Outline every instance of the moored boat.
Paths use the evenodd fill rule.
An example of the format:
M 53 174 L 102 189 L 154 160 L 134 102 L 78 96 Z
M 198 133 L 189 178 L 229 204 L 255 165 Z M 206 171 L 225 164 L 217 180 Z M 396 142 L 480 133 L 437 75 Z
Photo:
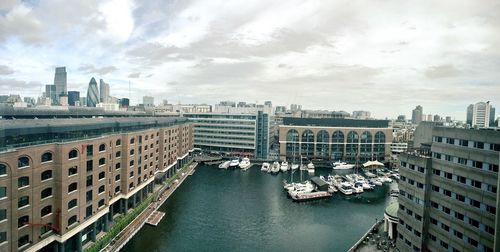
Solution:
M 222 163 L 219 165 L 220 170 L 221 169 L 226 169 L 228 168 L 231 161 L 226 161 Z
M 339 162 L 334 162 L 333 165 L 333 169 L 336 170 L 342 170 L 351 169 L 355 166 L 352 164 L 348 164 L 345 162 L 337 161 Z
M 281 164 L 280 168 L 282 172 L 284 172 L 288 170 L 288 164 L 286 160 L 284 160 Z
M 270 164 L 266 162 L 265 162 L 262 164 L 261 171 L 268 171 L 270 168 Z

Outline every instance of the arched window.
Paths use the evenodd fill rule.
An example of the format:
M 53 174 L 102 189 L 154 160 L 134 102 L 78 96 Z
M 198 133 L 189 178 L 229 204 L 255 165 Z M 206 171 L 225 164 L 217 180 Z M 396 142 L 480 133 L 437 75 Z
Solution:
M 100 172 L 98 176 L 99 181 L 100 180 L 105 178 L 105 172 Z
M 104 207 L 105 201 L 106 200 L 102 199 L 100 200 L 99 200 L 98 204 L 98 208 L 102 207 L 103 205 Z
M 146 141 L 150 138 L 149 137 L 147 134 L 145 137 L 145 141 Z
M 28 157 L 24 156 L 23 157 L 19 157 L 18 160 L 18 168 L 22 168 L 29 167 L 30 165 L 30 161 Z
M 77 217 L 78 216 L 75 215 L 71 216 L 68 220 L 68 226 L 70 226 L 75 223 L 77 222 Z
M 29 216 L 27 215 L 23 216 L 22 216 L 18 218 L 18 228 L 20 228 L 29 224 Z
M 366 131 L 361 134 L 360 143 L 361 141 L 360 150 L 360 160 L 361 162 L 365 162 L 371 160 L 372 152 L 372 135 L 370 132 Z
M 120 191 L 120 186 L 116 186 L 118 187 L 115 187 L 115 193 L 121 192 Z
M 117 151 L 119 152 L 116 152 L 115 156 L 116 158 L 121 157 L 121 151 Z
M 77 172 L 77 166 L 72 166 L 74 167 L 70 167 L 68 170 L 68 176 L 71 176 L 77 174 L 78 170 Z
M 135 139 L 133 138 L 130 139 L 130 144 L 134 144 L 135 143 Z
M 129 185 L 129 189 L 130 189 L 134 188 L 134 184 L 132 181 Z
M 115 146 L 120 146 L 121 144 L 121 140 L 119 139 L 117 140 L 116 141 Z
M 41 173 L 41 181 L 42 181 L 52 178 L 52 170 L 47 170 Z
M 100 158 L 99 161 L 99 166 L 105 165 L 106 161 L 105 158 Z
M 99 152 L 102 152 L 106 150 L 106 145 L 105 144 L 101 144 L 100 146 L 99 144 Z
M 317 133 L 316 148 L 316 156 L 325 157 L 329 157 L 329 133 L 325 130 L 321 130 Z
M 78 151 L 74 149 L 70 151 L 68 155 L 68 159 L 74 159 L 78 157 Z
M 306 130 L 302 133 L 301 142 L 301 155 L 302 155 L 306 157 L 312 157 L 314 154 L 314 137 L 315 139 L 314 133 L 310 130 Z
M 30 182 L 29 181 L 29 177 L 25 176 L 21 177 L 19 177 L 18 180 L 18 188 L 20 188 L 24 187 L 29 186 Z
M 73 199 L 69 201 L 68 204 L 68 210 L 73 208 L 77 206 L 77 199 Z
M 42 163 L 51 161 L 53 160 L 52 153 L 48 152 L 47 152 L 43 154 L 42 153 L 41 160 Z
M 130 153 L 131 156 L 134 155 L 135 151 L 136 150 L 132 149 L 131 148 Z
M 52 188 L 47 188 L 43 190 L 42 189 L 41 195 L 41 199 L 42 199 L 52 196 Z
M 120 169 L 121 167 L 121 163 L 116 163 L 115 165 L 115 169 Z
M 131 160 L 129 163 L 129 164 L 131 167 L 134 166 L 134 160 Z
M 68 193 L 70 193 L 77 190 L 77 183 L 75 182 L 73 183 L 71 183 L 68 187 Z
M 385 135 L 383 132 L 379 131 L 377 132 L 376 133 L 374 139 L 374 154 L 375 154 L 378 161 L 383 161 L 385 158 L 385 141 L 386 143 Z
M 105 191 L 105 187 L 106 186 L 102 185 L 98 188 L 98 193 L 101 193 Z
M 4 164 L 0 163 L 0 176 L 2 175 L 6 175 L 7 173 L 7 166 Z
M 52 213 L 52 206 L 50 205 L 48 206 L 46 206 L 41 209 L 41 217 L 43 217 L 51 213 Z
M 358 155 L 359 137 L 358 133 L 354 131 L 350 131 L 347 135 L 347 139 L 346 154 L 348 161 L 352 162 L 356 160 L 356 158 Z
M 18 208 L 20 208 L 24 206 L 29 205 L 29 196 L 21 196 L 20 198 L 19 196 L 18 203 Z
M 331 152 L 331 156 L 333 160 L 342 160 L 344 155 L 344 141 L 345 143 L 344 135 L 342 131 L 335 131 L 332 136 L 332 143 Z
M 120 179 L 120 174 L 119 174 L 115 176 L 115 181 L 119 181 Z
M 300 156 L 299 151 L 300 153 L 299 138 L 299 134 L 296 129 L 291 129 L 287 131 L 286 140 L 286 154 L 287 158 L 291 158 L 294 159 L 299 157 Z

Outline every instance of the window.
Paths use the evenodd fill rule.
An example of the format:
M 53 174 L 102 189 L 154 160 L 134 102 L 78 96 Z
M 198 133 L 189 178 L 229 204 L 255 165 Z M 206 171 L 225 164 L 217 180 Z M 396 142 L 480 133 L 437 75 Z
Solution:
M 131 170 L 130 175 L 129 177 L 133 177 L 134 176 L 134 172 L 132 171 Z
M 105 158 L 100 158 L 99 161 L 99 166 L 105 165 L 106 163 L 106 162 Z
M 458 212 L 455 212 L 455 218 L 460 220 L 463 221 L 464 219 L 464 215 Z
M 465 202 L 465 197 L 464 196 L 460 194 L 456 194 L 456 199 L 462 202 Z
M 29 196 L 21 196 L 18 200 L 18 208 L 19 208 L 29 205 Z
M 52 153 L 48 152 L 47 152 L 43 154 L 42 153 L 41 160 L 42 163 L 51 161 L 53 160 Z
M 129 184 L 129 189 L 135 188 L 134 187 L 134 186 L 133 182 Z
M 452 174 L 447 172 L 444 172 L 444 177 L 448 179 L 452 179 Z
M 450 214 L 451 213 L 451 209 L 447 207 L 443 206 L 442 209 L 443 212 L 447 214 Z
M 437 223 L 437 220 L 431 217 L 430 218 L 430 223 L 434 225 L 437 225 L 438 221 Z
M 449 228 L 450 230 L 449 226 L 443 223 L 441 223 L 441 228 L 446 231 L 449 232 Z
M 24 187 L 29 186 L 29 177 L 25 176 L 18 178 L 18 188 L 20 188 Z
M 437 169 L 433 169 L 433 174 L 439 176 L 440 176 L 441 172 L 441 171 Z
M 440 244 L 443 248 L 448 249 L 448 245 L 449 247 L 448 243 L 444 242 L 445 241 L 440 241 Z
M 93 145 L 87 145 L 87 156 L 93 156 Z
M 30 165 L 29 158 L 27 157 L 20 157 L 18 160 L 18 168 L 22 168 L 29 167 Z
M 130 144 L 134 144 L 135 143 L 135 139 L 133 138 L 130 139 Z
M 52 223 L 47 223 L 46 226 L 43 226 L 39 229 L 41 229 L 41 235 L 42 235 L 52 230 Z
M 465 184 L 466 182 L 466 178 L 462 176 L 458 175 L 457 174 L 456 180 L 461 183 Z
M 478 241 L 475 240 L 469 237 L 468 239 L 468 243 L 475 247 L 478 247 Z
M 77 183 L 75 182 L 73 183 L 71 183 L 68 187 L 68 193 L 70 193 L 77 190 Z
M 48 206 L 47 206 L 41 209 L 41 216 L 43 217 L 51 213 L 52 213 L 52 206 L 50 205 Z
M 0 232 L 0 243 L 2 243 L 6 241 L 7 241 L 7 233 L 5 232 Z
M 26 216 L 22 216 L 18 218 L 18 228 L 20 228 L 24 226 L 28 225 L 29 221 L 29 216 L 25 215 Z
M 47 170 L 41 173 L 41 181 L 48 180 L 46 179 L 51 179 L 52 177 L 52 170 Z
M 134 160 L 131 160 L 129 164 L 130 166 L 134 166 Z
M 0 209 L 0 221 L 2 221 L 6 219 L 7 217 L 7 210 L 5 209 Z
M 121 164 L 120 163 L 116 163 L 115 165 L 115 169 L 120 169 L 121 168 Z
M 78 216 L 75 215 L 71 216 L 68 220 L 68 226 L 70 226 L 75 223 L 77 222 L 77 217 Z
M 117 151 L 119 152 L 116 152 L 115 156 L 116 158 L 121 157 L 121 151 Z
M 85 218 L 90 218 L 88 217 L 92 216 L 92 205 L 88 206 L 86 208 L 86 213 Z
M 121 140 L 119 139 L 117 140 L 116 141 L 115 146 L 120 146 L 121 144 Z
M 105 172 L 100 172 L 98 176 L 99 181 L 100 180 L 105 178 Z
M 480 181 L 472 180 L 472 185 L 477 188 L 481 188 L 482 184 Z
M 77 174 L 77 166 L 72 166 L 74 167 L 70 167 L 68 170 L 68 176 L 71 176 Z
M 470 205 L 471 205 L 477 208 L 480 208 L 480 202 L 476 200 L 472 199 L 470 199 Z
M 6 175 L 7 173 L 7 168 L 5 164 L 1 164 L 0 162 L 0 176 L 2 175 Z
M 69 201 L 68 204 L 68 209 L 71 209 L 77 206 L 77 199 L 73 199 Z
M 479 223 L 478 221 L 471 218 L 469 218 L 469 224 L 477 228 L 479 227 Z
M 52 188 L 47 188 L 41 191 L 41 199 L 42 199 L 52 196 Z
M 93 194 L 92 190 L 88 191 L 86 193 L 86 202 L 88 203 L 92 201 L 93 199 Z
M 120 179 L 120 175 L 119 174 L 115 176 L 115 181 L 119 181 Z
M 18 248 L 22 247 L 27 244 L 29 243 L 29 235 L 23 235 L 25 236 L 21 236 L 18 240 Z
M 474 147 L 480 149 L 484 149 L 484 143 L 482 142 L 474 142 Z
M 100 199 L 102 200 L 99 200 L 98 204 L 98 208 L 102 207 L 102 205 L 103 207 L 105 203 L 104 199 Z
M 7 195 L 7 191 L 6 187 L 0 187 L 0 199 L 6 197 Z
M 99 187 L 98 192 L 99 193 L 101 193 L 105 191 L 105 186 L 103 185 Z
M 100 146 L 99 144 L 99 152 L 103 152 L 107 149 L 106 148 L 105 144 L 101 144 Z
M 133 149 L 131 150 L 130 151 L 130 156 L 131 156 L 135 154 L 135 150 Z
M 456 230 L 454 230 L 454 235 L 460 239 L 463 239 L 463 234 L 460 232 Z
M 86 178 L 86 185 L 87 187 L 92 186 L 93 182 L 93 175 L 88 175 Z
M 68 155 L 68 159 L 73 159 L 78 157 L 78 153 L 77 150 L 74 149 L 70 151 Z
M 86 167 L 87 172 L 91 172 L 93 169 L 93 160 L 88 160 L 86 164 L 87 164 Z
M 492 214 L 496 214 L 496 207 L 490 206 L 491 205 L 486 205 L 486 208 L 487 212 L 488 212 Z
M 115 187 L 115 194 L 119 192 L 120 192 L 120 186 L 116 186 L 118 187 Z

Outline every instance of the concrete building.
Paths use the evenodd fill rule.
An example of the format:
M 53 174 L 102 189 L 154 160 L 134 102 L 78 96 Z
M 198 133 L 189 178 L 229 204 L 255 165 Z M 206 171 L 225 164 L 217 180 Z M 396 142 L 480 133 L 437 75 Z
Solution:
M 392 130 L 389 126 L 389 121 L 385 120 L 366 120 L 344 119 L 335 119 L 283 118 L 283 124 L 279 128 L 280 158 L 289 160 L 296 159 L 301 156 L 306 158 L 313 159 L 317 158 L 329 160 L 344 160 L 354 163 L 358 157 L 361 162 L 371 160 L 377 160 L 383 162 L 389 159 L 391 154 L 390 145 L 393 139 Z
M 97 83 L 94 77 L 92 77 L 89 83 L 86 100 L 86 106 L 89 107 L 96 107 L 96 106 L 99 102 L 99 93 L 97 85 Z
M 104 82 L 103 79 L 100 79 L 99 87 L 100 103 L 110 103 L 109 99 L 110 95 L 110 88 L 109 84 Z
M 412 123 L 414 124 L 418 124 L 422 121 L 423 117 L 423 107 L 419 105 L 413 110 L 412 111 Z
M 269 133 L 270 121 L 269 116 L 261 111 L 256 112 L 258 113 L 250 114 L 207 113 L 186 113 L 182 115 L 194 123 L 194 141 L 195 147 L 200 148 L 205 151 L 219 152 L 231 155 L 240 155 L 251 156 L 259 158 L 267 158 L 269 151 Z
M 144 107 L 153 107 L 155 106 L 154 101 L 154 97 L 150 96 L 143 96 L 143 101 Z
M 45 91 L 43 95 L 45 97 L 50 98 L 53 104 L 57 104 L 58 103 L 57 99 L 56 86 L 51 84 L 49 84 L 45 86 Z
M 80 101 L 80 92 L 76 91 L 68 91 L 68 104 L 71 106 L 75 106 L 75 102 Z
M 80 251 L 106 232 L 114 225 L 114 219 L 120 214 L 124 214 L 133 209 L 152 193 L 155 181 L 163 182 L 165 178 L 171 176 L 191 158 L 189 153 L 193 150 L 192 125 L 184 118 L 103 118 L 93 119 L 5 120 L 0 131 L 0 251 Z
M 499 235 L 496 231 L 500 226 L 498 219 L 500 206 L 497 193 L 499 184 L 498 172 L 500 148 L 500 131 L 477 129 L 466 129 L 443 127 L 428 124 L 423 126 L 428 127 L 420 137 L 418 148 L 410 151 L 399 156 L 401 162 L 399 187 L 400 193 L 398 198 L 399 210 L 397 215 L 399 219 L 397 245 L 399 251 L 500 251 Z
M 56 104 L 60 104 L 59 96 L 62 95 L 67 95 L 67 77 L 66 68 L 64 67 L 56 67 L 55 71 L 54 80 Z
M 105 112 L 106 111 L 119 111 L 119 104 L 117 103 L 100 103 L 95 106 L 98 108 L 103 108 Z

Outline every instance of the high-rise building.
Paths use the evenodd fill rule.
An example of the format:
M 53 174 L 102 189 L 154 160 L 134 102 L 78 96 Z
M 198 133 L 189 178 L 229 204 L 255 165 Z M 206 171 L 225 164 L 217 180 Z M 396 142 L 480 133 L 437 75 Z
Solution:
M 446 121 L 447 123 L 451 123 L 452 121 L 451 116 L 446 116 Z
M 143 101 L 144 107 L 154 107 L 154 97 L 150 96 L 143 96 Z
M 492 126 L 496 125 L 495 124 L 495 108 L 491 106 L 490 109 L 490 118 L 489 116 L 490 121 L 489 125 Z
M 423 111 L 423 107 L 419 105 L 413 110 L 412 111 L 412 123 L 414 124 L 418 124 L 422 121 Z
M 428 114 L 426 120 L 427 121 L 432 122 L 433 121 L 433 117 L 432 114 Z
M 290 109 L 292 113 L 297 111 L 301 111 L 302 109 L 302 105 L 295 104 L 291 104 L 290 107 Z
M 441 117 L 438 115 L 434 115 L 433 120 L 434 122 L 438 122 L 441 121 Z
M 119 101 L 120 107 L 123 108 L 128 108 L 130 105 L 130 100 L 127 98 L 121 98 Z
M 0 251 L 81 251 L 93 241 L 106 234 L 117 220 L 117 214 L 123 215 L 134 210 L 161 186 L 167 177 L 171 177 L 191 159 L 193 149 L 192 126 L 186 118 L 144 117 L 140 118 L 129 117 L 125 118 L 55 119 L 40 119 L 4 120 L 0 132 Z M 142 159 L 141 155 L 148 155 L 147 159 Z
M 490 123 L 491 107 L 489 100 L 488 102 L 479 102 L 475 104 L 474 103 L 473 109 L 472 126 L 475 127 L 475 126 L 480 127 L 488 128 Z
M 50 98 L 52 104 L 57 104 L 57 100 L 56 87 L 57 86 L 49 84 L 45 86 L 44 98 L 45 97 Z
M 96 107 L 96 106 L 99 102 L 99 93 L 97 85 L 97 83 L 94 77 L 92 77 L 89 83 L 87 94 L 87 107 Z
M 100 103 L 109 103 L 110 89 L 109 84 L 104 82 L 103 79 L 100 79 L 100 99 Z
M 472 126 L 473 115 L 474 105 L 472 104 L 470 104 L 467 108 L 466 120 L 466 124 L 469 124 L 467 125 Z
M 59 104 L 59 96 L 62 95 L 67 95 L 67 77 L 66 68 L 64 67 L 56 67 L 55 71 L 54 82 L 55 89 L 56 95 L 56 103 Z
M 499 216 L 500 202 L 497 196 L 499 183 L 499 177 L 500 131 L 495 131 L 480 129 L 465 129 L 437 126 L 430 124 L 419 124 L 417 131 L 422 127 L 431 126 L 423 135 L 415 134 L 419 149 L 412 150 L 399 156 L 401 162 L 400 177 L 398 184 L 400 194 L 398 198 L 399 210 L 397 214 L 399 221 L 397 228 L 398 237 L 396 243 L 399 251 L 500 251 Z
M 75 102 L 80 101 L 80 92 L 78 91 L 68 91 L 68 104 L 71 106 L 75 106 Z

